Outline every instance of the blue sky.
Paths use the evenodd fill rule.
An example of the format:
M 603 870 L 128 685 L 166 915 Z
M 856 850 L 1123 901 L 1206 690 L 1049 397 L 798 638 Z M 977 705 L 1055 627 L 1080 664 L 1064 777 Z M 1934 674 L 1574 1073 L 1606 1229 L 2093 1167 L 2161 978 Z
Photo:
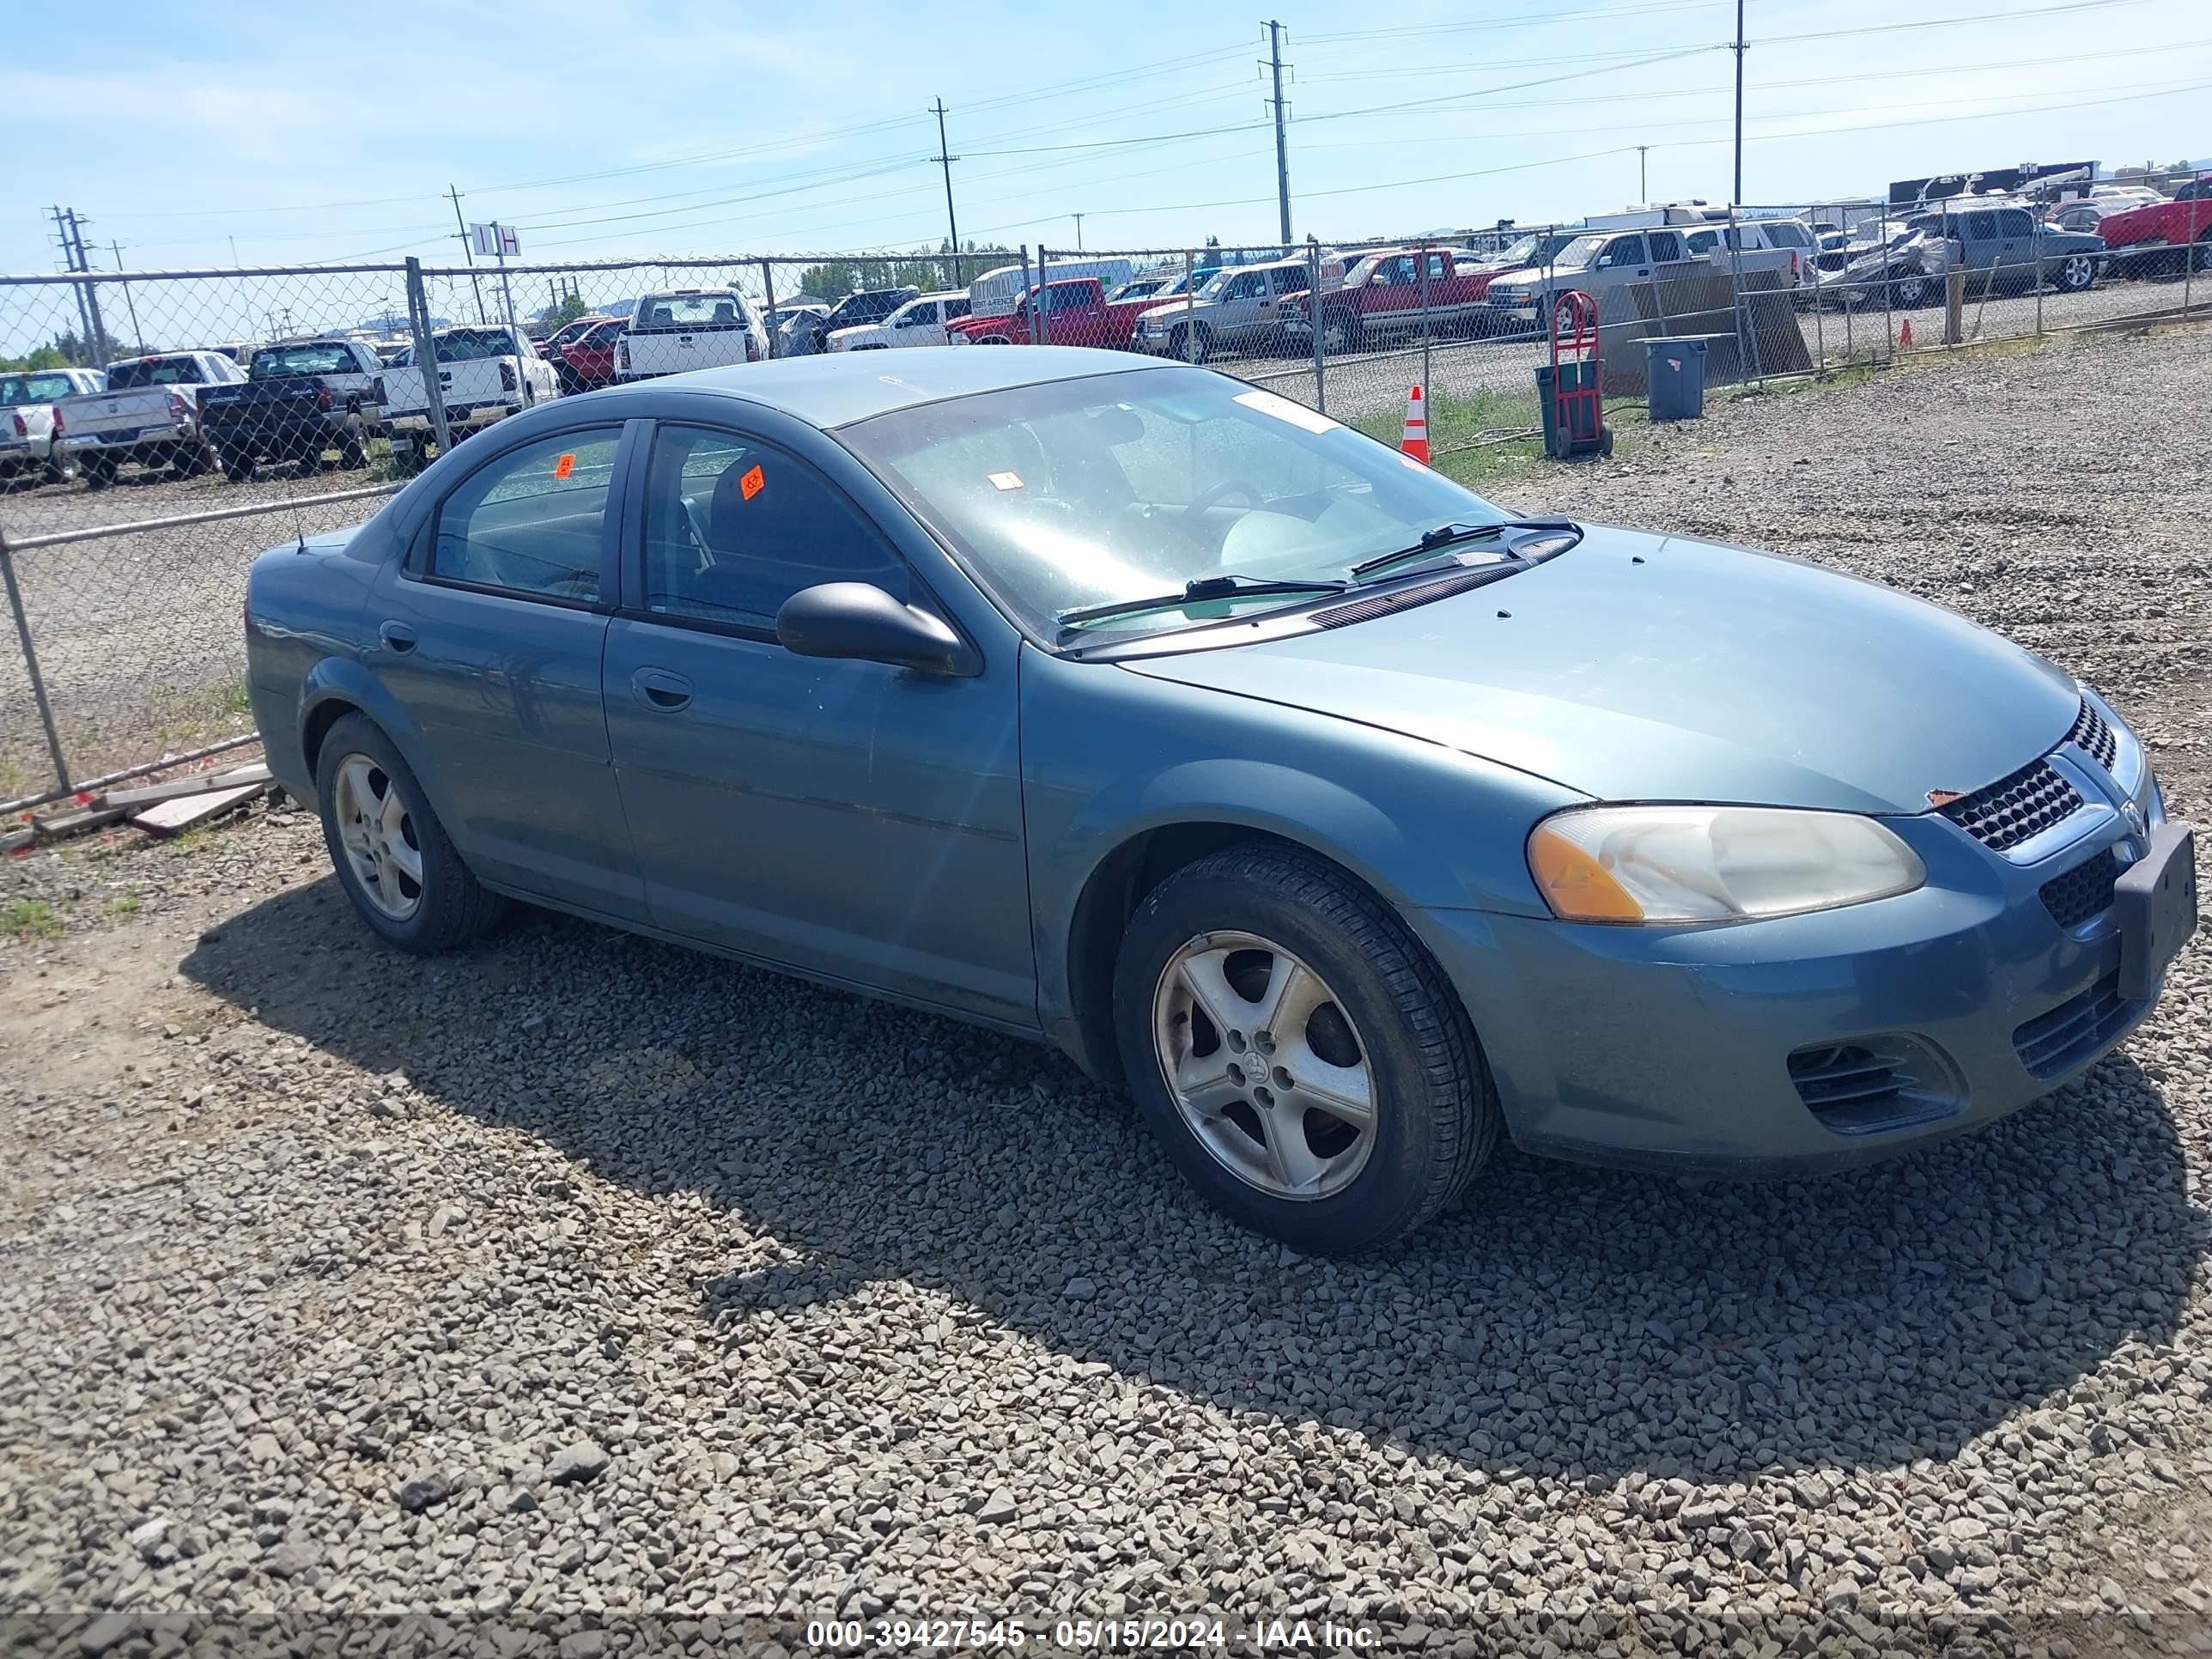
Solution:
M 9 112 L 12 185 L 0 200 L 0 266 L 15 272 L 56 268 L 45 209 L 57 201 L 89 216 L 100 265 L 166 268 L 232 264 L 273 263 L 459 255 L 447 185 L 459 185 L 466 216 L 516 223 L 530 259 L 904 247 L 937 240 L 945 227 L 931 100 L 946 100 L 963 235 L 1064 246 L 1118 247 L 1274 240 L 1274 158 L 1257 64 L 1264 52 L 1259 9 L 1001 3 L 736 7 L 685 0 L 448 0 L 325 7 L 112 0 L 93 31 L 70 6 L 25 6 L 11 19 L 0 102 Z M 1360 7 L 1285 0 L 1294 230 L 1330 240 L 1619 209 L 1638 197 L 1638 143 L 1644 143 L 1653 199 L 1729 196 L 1732 0 L 1498 0 L 1481 7 L 1418 0 Z M 2196 0 L 2028 0 L 1997 21 L 1893 30 L 1886 25 L 2001 12 L 1992 0 L 1872 0 L 1844 9 L 1807 0 L 1747 0 L 1746 200 L 1779 203 L 1862 194 L 1897 178 L 2036 160 L 2144 161 L 2212 152 L 2212 14 Z

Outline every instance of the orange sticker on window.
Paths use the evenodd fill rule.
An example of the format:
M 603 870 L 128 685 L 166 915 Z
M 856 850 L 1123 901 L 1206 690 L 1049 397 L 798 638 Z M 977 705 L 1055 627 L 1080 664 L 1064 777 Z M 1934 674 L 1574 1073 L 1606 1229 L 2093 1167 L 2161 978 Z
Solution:
M 553 475 L 556 479 L 565 480 L 570 477 L 574 468 L 576 459 L 574 453 L 563 453 L 557 459 Z
M 764 477 L 762 466 L 756 465 L 741 476 L 739 482 L 742 498 L 749 501 L 764 488 Z

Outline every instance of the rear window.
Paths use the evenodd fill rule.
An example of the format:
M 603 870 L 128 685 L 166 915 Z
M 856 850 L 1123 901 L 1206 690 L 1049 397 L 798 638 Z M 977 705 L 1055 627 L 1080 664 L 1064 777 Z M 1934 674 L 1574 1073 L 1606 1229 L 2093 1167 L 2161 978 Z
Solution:
M 114 363 L 108 368 L 107 390 L 113 392 L 161 386 L 202 384 L 204 375 L 196 360 L 189 356 L 165 356 Z
M 0 407 L 48 404 L 74 395 L 75 389 L 66 375 L 57 374 L 27 374 L 0 377 Z
M 653 296 L 642 302 L 629 327 L 632 333 L 705 331 L 743 328 L 745 320 L 735 294 L 728 292 Z
M 256 380 L 298 376 L 360 372 L 351 349 L 335 343 L 267 349 L 254 355 L 249 372 L 250 379 Z
M 435 345 L 436 360 L 442 364 L 518 356 L 517 346 L 512 337 L 502 331 L 457 329 L 438 337 Z

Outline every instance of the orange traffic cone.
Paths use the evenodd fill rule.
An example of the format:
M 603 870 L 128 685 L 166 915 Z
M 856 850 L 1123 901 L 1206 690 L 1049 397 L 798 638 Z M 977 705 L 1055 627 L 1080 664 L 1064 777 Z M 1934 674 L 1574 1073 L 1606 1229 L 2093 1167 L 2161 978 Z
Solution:
M 1899 341 L 1899 349 L 1911 349 L 1913 343 L 1911 319 L 1907 318 L 1902 322 Z
M 1425 411 L 1422 387 L 1416 383 L 1411 389 L 1401 437 L 1401 448 L 1402 453 L 1426 465 L 1431 464 L 1431 458 L 1425 419 Z

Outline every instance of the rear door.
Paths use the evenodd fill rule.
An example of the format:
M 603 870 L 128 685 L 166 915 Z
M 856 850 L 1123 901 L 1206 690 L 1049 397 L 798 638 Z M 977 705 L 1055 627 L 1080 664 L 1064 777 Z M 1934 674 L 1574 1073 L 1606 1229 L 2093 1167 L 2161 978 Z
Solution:
M 1978 293 L 1985 290 L 1996 274 L 2002 252 L 2002 239 L 1996 210 L 1978 209 L 1956 216 L 1952 222 L 1951 234 L 1960 239 L 1970 289 Z
M 775 615 L 791 593 L 823 581 L 866 581 L 945 617 L 894 544 L 832 481 L 793 454 L 744 429 L 662 423 L 653 441 L 624 563 L 624 607 L 610 629 L 604 676 L 609 738 L 654 922 L 671 931 L 812 974 L 1025 1027 L 1036 1018 L 1018 766 L 1016 665 L 1011 655 L 972 678 L 921 675 L 872 662 L 799 658 L 776 643 Z
M 404 560 L 388 566 L 372 587 L 368 667 L 416 721 L 428 782 L 471 864 L 488 878 L 549 900 L 611 916 L 645 920 L 644 900 L 611 765 L 600 680 L 610 616 L 617 597 L 617 483 L 629 460 L 621 424 L 586 423 L 497 452 L 457 481 L 427 517 Z

